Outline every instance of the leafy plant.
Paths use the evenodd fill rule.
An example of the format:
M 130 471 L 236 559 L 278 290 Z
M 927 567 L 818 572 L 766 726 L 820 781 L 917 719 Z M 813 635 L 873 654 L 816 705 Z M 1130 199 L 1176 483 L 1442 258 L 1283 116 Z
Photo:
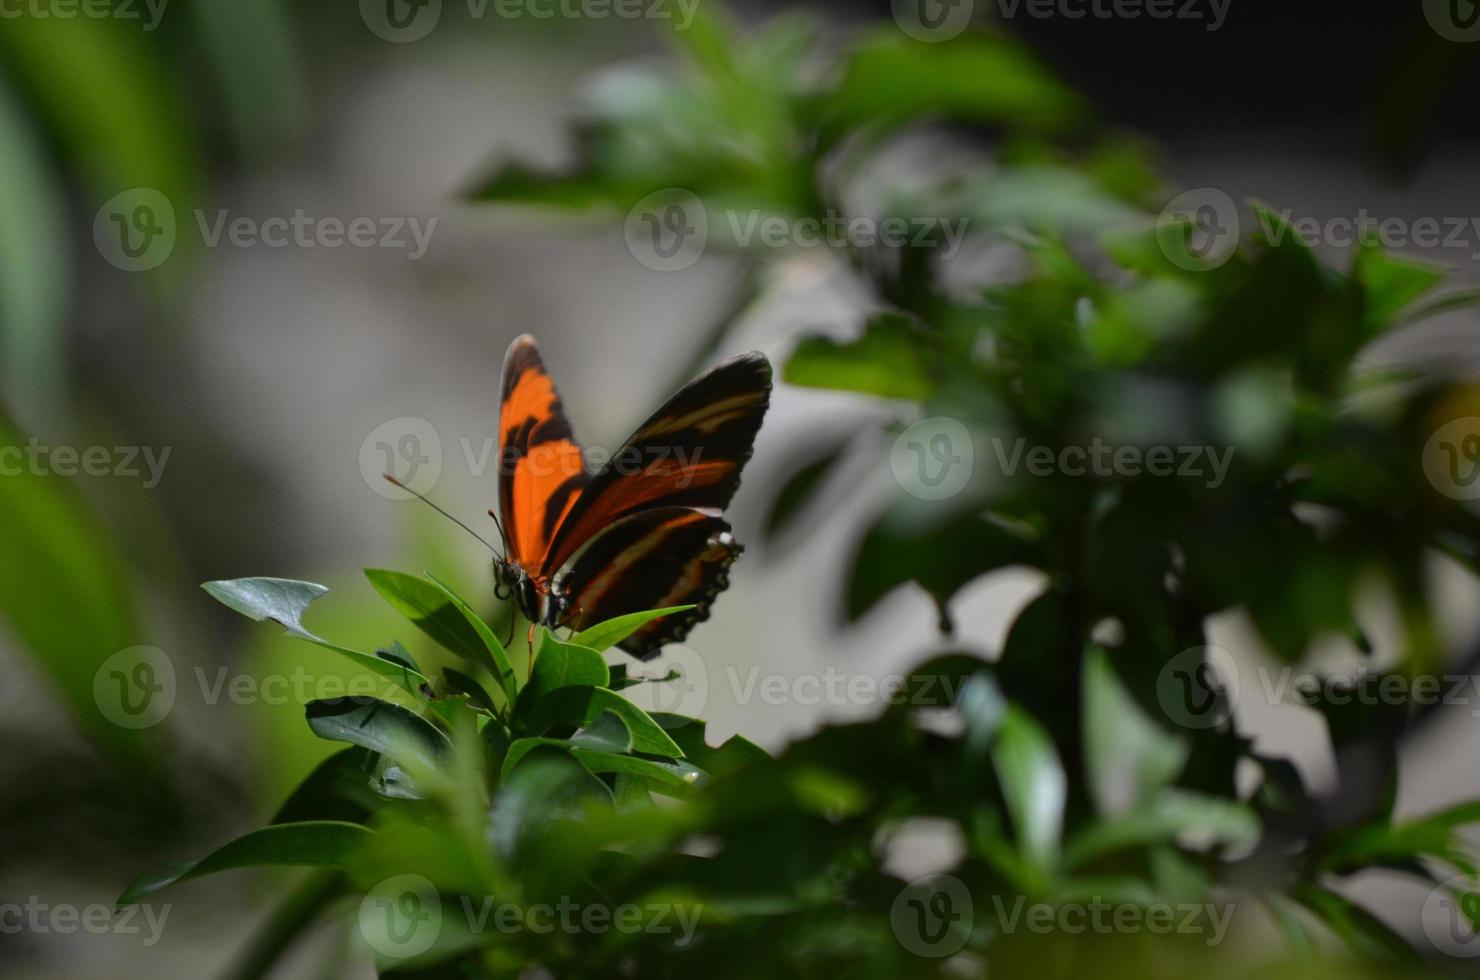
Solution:
M 1439 714 L 1414 688 L 1438 669 L 1472 671 L 1478 655 L 1447 665 L 1432 598 L 1435 555 L 1477 572 L 1480 522 L 1425 475 L 1424 448 L 1439 425 L 1474 413 L 1474 390 L 1375 363 L 1373 342 L 1433 312 L 1473 303 L 1473 294 L 1433 295 L 1442 273 L 1364 243 L 1347 271 L 1326 267 L 1275 212 L 1256 205 L 1237 216 L 1252 232 L 1213 262 L 1197 244 L 1195 223 L 1159 206 L 1170 197 L 1137 144 L 1099 130 L 1078 98 L 1009 39 L 974 34 L 933 46 L 882 33 L 824 57 L 806 26 L 784 19 L 742 39 L 709 14 L 680 40 L 685 60 L 676 72 L 618 73 L 596 87 L 570 168 L 550 172 L 505 163 L 475 193 L 479 199 L 621 212 L 668 188 L 696 195 L 711 214 L 738 207 L 795 219 L 850 215 L 851 190 L 890 137 L 941 120 L 987 128 L 996 137 L 986 161 L 938 181 L 899 181 L 871 200 L 884 212 L 965 221 L 968 246 L 1011 250 L 1012 275 L 954 277 L 937 240 L 829 251 L 870 298 L 851 338 L 813 334 L 796 341 L 783 374 L 794 385 L 854 392 L 887 408 L 906 464 L 916 422 L 946 419 L 964 432 L 937 459 L 976 459 L 956 494 L 934 500 L 903 472 L 898 497 L 860 529 L 840 604 L 855 622 L 900 588 L 932 603 L 948 638 L 872 721 L 826 728 L 771 757 L 741 738 L 710 747 L 701 721 L 639 710 L 619 692 L 639 680 L 601 655 L 641 618 L 562 638 L 544 630 L 521 657 L 465 602 L 435 580 L 373 570 L 375 589 L 454 658 L 424 670 L 401 649 L 350 651 L 308 633 L 301 615 L 320 587 L 271 579 L 208 585 L 231 607 L 354 658 L 387 686 L 384 698 L 307 705 L 315 734 L 349 744 L 294 792 L 276 821 L 184 870 L 138 882 L 123 898 L 136 901 L 181 878 L 256 863 L 321 866 L 249 959 L 265 963 L 302 923 L 343 896 L 385 973 L 504 976 L 538 965 L 557 975 L 933 975 L 990 965 L 1004 975 L 1249 973 L 1241 956 L 1213 958 L 1206 936 L 1027 928 L 1007 912 L 1024 900 L 1051 912 L 1097 905 L 1128 916 L 1164 907 L 1238 908 L 1241 923 L 1278 929 L 1302 971 L 1414 975 L 1425 953 L 1351 897 L 1349 880 L 1372 870 L 1414 877 L 1473 920 L 1476 864 L 1461 835 L 1480 815 L 1473 802 L 1414 819 L 1395 812 L 1399 746 Z M 1209 645 L 1208 620 L 1242 615 L 1272 656 L 1331 682 L 1309 658 L 1316 641 L 1343 637 L 1369 677 L 1395 680 L 1398 694 L 1371 704 L 1345 696 L 1338 676 L 1309 701 L 1329 732 L 1338 785 L 1318 793 L 1248 730 L 1226 662 Z M 977 913 L 949 916 L 925 953 L 909 938 L 940 891 L 902 879 L 890 862 L 895 845 L 923 823 L 960 844 L 947 869 Z M 954 630 L 953 602 L 967 585 L 1004 568 L 1034 569 L 1045 583 L 991 656 Z M 1198 480 L 1138 467 L 1012 463 L 1019 446 L 1058 461 L 1094 446 L 1207 449 L 1221 461 Z M 658 906 L 682 913 L 692 932 L 531 929 L 532 908 Z M 879 444 L 809 447 L 768 526 L 789 528 L 845 461 Z M 714 344 L 796 252 L 723 241 L 752 272 L 707 344 Z M 1359 598 L 1375 591 L 1390 600 L 1400 628 L 1380 640 L 1365 630 Z M 501 931 L 472 913 L 490 896 L 517 909 L 515 926 Z M 399 939 L 435 919 L 428 944 Z M 1353 956 L 1311 960 L 1339 940 Z

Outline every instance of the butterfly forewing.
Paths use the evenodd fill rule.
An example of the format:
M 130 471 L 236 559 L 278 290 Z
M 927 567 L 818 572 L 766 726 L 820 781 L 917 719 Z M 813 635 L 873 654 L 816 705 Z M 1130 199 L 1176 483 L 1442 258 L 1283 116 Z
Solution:
M 686 385 L 640 426 L 627 443 L 589 481 L 556 530 L 542 565 L 541 574 L 552 575 L 565 565 L 582 546 L 607 527 L 628 516 L 659 507 L 703 508 L 718 514 L 732 499 L 769 402 L 772 372 L 768 360 L 757 352 L 729 359 Z
M 545 369 L 533 339 L 527 335 L 516 339 L 509 349 L 504 362 L 500 419 L 500 507 L 510 558 L 532 573 L 542 565 L 558 525 L 580 496 L 589 479 L 580 448 L 575 441 L 556 388 Z

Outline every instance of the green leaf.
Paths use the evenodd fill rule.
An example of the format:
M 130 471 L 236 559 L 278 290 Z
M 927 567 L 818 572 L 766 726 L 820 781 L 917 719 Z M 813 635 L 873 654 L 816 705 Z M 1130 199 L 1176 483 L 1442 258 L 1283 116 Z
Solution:
M 558 640 L 547 628 L 541 627 L 538 643 L 538 651 L 531 676 L 519 695 L 520 702 L 515 711 L 527 711 L 545 695 L 561 687 L 572 686 L 604 687 L 609 681 L 608 668 L 600 653 L 583 645 Z
M 1091 825 L 1071 840 L 1065 850 L 1065 863 L 1072 867 L 1114 851 L 1164 842 L 1173 842 L 1182 835 L 1193 835 L 1210 843 L 1240 845 L 1252 843 L 1259 835 L 1259 822 L 1251 810 L 1239 802 L 1170 788 L 1137 810 L 1119 817 L 1107 819 Z
M 1035 565 L 1039 558 L 1033 542 L 1017 529 L 970 512 L 942 523 L 923 526 L 910 518 L 915 502 L 901 501 L 884 513 L 865 533 L 858 546 L 847 591 L 845 611 L 849 621 L 857 620 L 894 589 L 911 581 L 921 586 L 934 602 L 944 625 L 949 625 L 948 604 L 957 591 L 982 574 L 1015 564 Z
M 512 705 L 518 693 L 518 682 L 506 650 L 489 625 L 445 584 L 429 574 L 428 578 L 447 598 L 477 635 L 487 656 L 474 658 L 488 668 Z
M 61 225 L 55 218 L 65 210 L 62 189 L 49 170 L 43 140 L 8 86 L 0 83 L 0 212 L 7 216 L 0 224 L 0 358 L 6 390 L 17 393 L 16 406 L 35 412 L 55 410 L 57 396 L 64 390 L 66 285 L 69 259 Z
M 273 825 L 250 832 L 217 849 L 199 862 L 163 873 L 140 878 L 118 898 L 117 906 L 132 905 L 170 885 L 220 871 L 251 867 L 278 866 L 310 866 L 344 868 L 351 855 L 371 838 L 373 832 L 358 824 L 334 821 L 307 821 Z
M 1444 269 L 1437 265 L 1387 253 L 1374 242 L 1365 242 L 1360 248 L 1354 261 L 1353 278 L 1362 289 L 1364 302 L 1362 316 L 1363 332 L 1368 338 L 1376 336 L 1398 321 L 1400 313 L 1420 297 L 1442 281 L 1445 275 Z
M 320 763 L 297 787 L 272 818 L 271 824 L 282 824 L 329 820 L 356 823 L 363 822 L 369 812 L 369 766 L 375 757 L 359 747 L 353 746 L 335 753 Z
M 1328 889 L 1307 884 L 1299 887 L 1294 897 L 1303 905 L 1315 913 L 1347 944 L 1354 954 L 1365 959 L 1411 961 L 1418 959 L 1412 947 L 1390 927 L 1358 905 Z
M 570 745 L 583 749 L 602 752 L 621 754 L 629 753 L 634 747 L 631 733 L 623 719 L 612 711 L 602 711 L 594 720 L 570 739 Z
M 853 391 L 881 397 L 919 401 L 929 396 L 934 389 L 927 353 L 930 339 L 901 314 L 886 313 L 873 316 L 866 322 L 862 336 L 855 340 L 840 343 L 821 336 L 804 337 L 796 346 L 786 364 L 783 375 L 787 383 L 809 387 Z
M 1101 813 L 1123 812 L 1151 798 L 1174 779 L 1186 762 L 1189 750 L 1187 743 L 1154 723 L 1123 687 L 1103 649 L 1093 649 L 1086 659 L 1084 677 L 1084 743 L 1090 790 Z
M 1035 129 L 1056 130 L 1072 127 L 1084 114 L 1085 104 L 1075 92 L 1057 80 L 1025 47 L 1008 39 L 971 32 L 941 43 L 923 44 L 897 31 L 881 32 L 843 58 L 841 79 L 833 90 L 822 97 L 818 107 L 824 143 L 831 143 L 853 129 L 867 124 L 880 132 L 926 118 L 978 122 L 1007 123 Z
M 515 729 L 520 734 L 541 734 L 554 724 L 564 724 L 576 727 L 592 724 L 601 714 L 610 713 L 619 717 L 630 731 L 634 751 L 674 758 L 683 757 L 683 751 L 655 720 L 638 706 L 606 688 L 579 685 L 559 687 L 534 701 L 525 712 L 515 714 Z
M 992 752 L 993 763 L 1021 853 L 1043 872 L 1057 866 L 1067 792 L 1066 776 L 1051 738 L 1033 718 L 1017 707 L 1009 707 L 1001 723 Z
M 156 35 L 118 18 L 41 18 L 26 16 L 6 19 L 0 38 L 0 58 L 8 76 L 31 97 L 48 128 L 100 202 L 128 188 L 148 187 L 164 194 L 173 205 L 182 231 L 190 208 L 194 205 L 197 176 L 195 138 L 189 127 L 185 84 L 170 69 Z
M 354 744 L 405 763 L 414 763 L 429 769 L 439 767 L 450 755 L 451 746 L 446 736 L 429 722 L 414 712 L 399 705 L 371 698 L 336 698 L 312 701 L 305 707 L 309 727 L 321 738 Z
M 413 575 L 385 569 L 365 569 L 364 574 L 378 593 L 395 609 L 444 648 L 474 662 L 488 665 L 492 651 L 486 645 L 479 632 L 470 622 L 444 588 Z
M 301 618 L 308 605 L 329 591 L 326 587 L 311 582 L 263 577 L 205 582 L 201 587 L 218 601 L 253 620 L 275 622 L 291 635 L 344 655 L 358 665 L 394 683 L 410 693 L 416 693 L 420 685 L 427 682 L 427 678 L 397 659 L 371 655 L 342 646 L 319 637 L 302 626 Z
M 8 633 L 55 685 L 93 743 L 141 773 L 154 768 L 155 753 L 149 746 L 159 733 L 120 727 L 102 712 L 93 691 L 107 660 L 139 643 L 140 631 L 135 621 L 126 567 L 107 528 L 101 525 L 66 480 L 21 469 L 0 479 L 0 539 L 4 540 L 7 559 L 0 562 L 0 614 L 5 618 Z M 26 440 L 0 411 L 0 453 L 17 458 L 26 451 Z
M 277 578 L 259 577 L 233 580 L 210 581 L 201 585 L 204 590 L 226 606 L 256 621 L 273 621 L 291 635 L 318 643 L 325 642 L 304 627 L 301 618 L 308 605 L 328 592 L 328 588 L 315 583 Z
M 524 738 L 512 743 L 503 765 L 502 778 L 507 778 L 527 753 L 542 747 L 552 747 L 565 750 L 591 772 L 624 774 L 643 777 L 655 789 L 672 793 L 687 794 L 703 777 L 703 772 L 688 762 L 680 761 L 663 762 L 631 756 L 585 749 L 565 740 L 545 738 Z
M 651 716 L 681 748 L 685 759 L 712 776 L 719 776 L 771 761 L 771 756 L 755 743 L 738 734 L 733 736 L 717 747 L 709 745 L 706 733 L 707 723 L 702 720 L 672 713 L 658 713 Z
M 569 642 L 601 653 L 616 646 L 648 622 L 663 616 L 686 611 L 695 608 L 692 603 L 623 615 L 594 625 L 572 636 Z

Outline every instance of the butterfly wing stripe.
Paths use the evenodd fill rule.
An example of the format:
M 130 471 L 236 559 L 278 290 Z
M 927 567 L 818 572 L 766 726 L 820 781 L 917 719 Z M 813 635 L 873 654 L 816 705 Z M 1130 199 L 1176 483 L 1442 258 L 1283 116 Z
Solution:
M 555 532 L 541 570 L 546 576 L 565 565 L 583 544 L 618 520 L 653 507 L 724 508 L 733 496 L 769 402 L 772 369 L 763 354 L 753 353 L 728 360 L 686 385 L 640 426 L 631 439 L 588 483 Z
M 533 339 L 526 334 L 514 341 L 505 357 L 500 415 L 499 500 L 511 557 L 531 572 L 538 569 L 560 520 L 569 512 L 588 481 L 583 456 L 565 416 L 560 397 L 543 364 Z
M 729 525 L 715 513 L 691 508 L 665 507 L 636 514 L 612 525 L 583 547 L 557 585 L 570 598 L 576 610 L 570 625 L 577 630 L 623 614 L 670 605 L 696 604 L 698 608 L 652 621 L 621 645 L 639 656 L 651 656 L 662 644 L 681 638 L 695 623 L 707 617 L 714 598 L 728 584 L 727 569 L 742 549 L 732 538 Z

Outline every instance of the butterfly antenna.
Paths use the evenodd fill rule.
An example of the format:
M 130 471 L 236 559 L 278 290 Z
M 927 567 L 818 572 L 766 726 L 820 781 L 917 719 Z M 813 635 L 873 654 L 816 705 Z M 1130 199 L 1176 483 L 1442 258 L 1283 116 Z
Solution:
M 462 521 L 452 515 L 421 493 L 407 486 L 391 474 L 384 474 L 384 478 L 393 485 L 411 494 L 429 506 L 441 515 L 452 521 L 486 546 L 498 557 L 500 561 L 504 560 L 503 554 L 489 542 Z
M 502 540 L 505 545 L 505 550 L 508 550 L 508 537 L 496 511 L 491 508 L 486 512 L 493 520 Z

